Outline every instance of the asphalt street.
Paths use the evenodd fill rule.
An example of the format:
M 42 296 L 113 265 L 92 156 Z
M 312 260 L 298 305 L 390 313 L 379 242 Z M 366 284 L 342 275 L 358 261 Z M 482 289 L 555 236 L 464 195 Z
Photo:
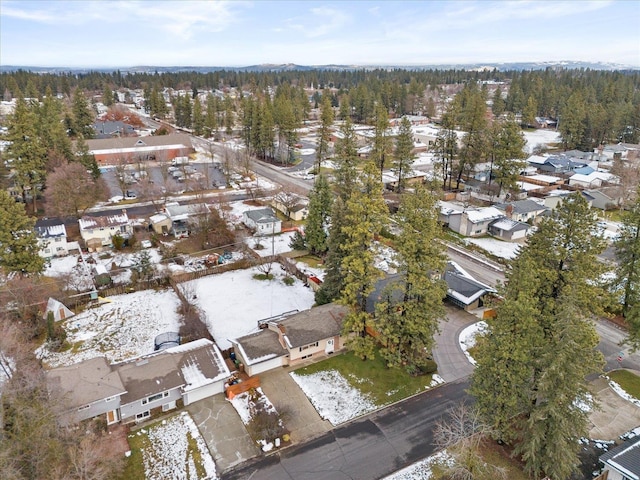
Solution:
M 450 408 L 462 401 L 472 401 L 466 393 L 469 384 L 463 380 L 430 390 L 372 414 L 339 427 L 308 442 L 264 457 L 259 457 L 222 474 L 222 480 L 250 479 L 255 480 L 372 480 L 381 478 L 433 454 L 437 449 L 433 444 L 433 432 L 436 424 Z

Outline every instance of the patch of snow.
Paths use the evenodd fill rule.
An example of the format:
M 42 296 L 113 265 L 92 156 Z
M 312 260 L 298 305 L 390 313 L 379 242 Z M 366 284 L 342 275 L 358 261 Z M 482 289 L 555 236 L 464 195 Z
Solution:
M 298 153 L 303 156 L 312 155 L 314 152 L 315 154 L 315 149 L 311 148 L 304 148 L 298 150 Z
M 621 435 L 620 436 L 621 439 L 625 440 L 629 439 L 634 438 L 640 435 L 640 427 L 637 427 Z
M 200 434 L 194 422 L 187 412 L 183 412 L 149 428 L 148 435 L 150 446 L 142 448 L 142 454 L 146 479 L 198 480 L 202 478 L 208 480 L 213 480 L 218 478 L 214 462 L 204 440 Z M 189 450 L 188 435 L 195 439 L 201 464 L 205 471 L 205 477 L 198 477 L 194 455 Z
M 321 417 L 329 421 L 334 426 L 370 412 L 379 408 L 371 399 L 352 386 L 338 371 L 323 371 L 308 375 L 302 375 L 292 372 L 290 374 L 294 381 L 299 385 L 316 409 Z
M 583 398 L 576 398 L 573 403 L 575 407 L 586 413 L 592 412 L 593 402 L 593 396 L 587 392 Z
M 452 457 L 445 451 L 438 452 L 433 455 L 411 465 L 388 476 L 383 478 L 382 480 L 428 480 L 432 478 L 432 466 L 436 463 L 447 463 L 451 461 Z
M 48 349 L 46 343 L 36 350 L 36 354 L 50 367 L 68 365 L 99 356 L 106 356 L 109 361 L 113 363 L 140 356 L 154 351 L 154 339 L 159 334 L 168 331 L 178 331 L 180 320 L 177 310 L 180 303 L 172 289 L 158 291 L 148 290 L 107 298 L 108 302 L 80 313 L 63 323 L 63 327 L 67 333 L 67 340 L 75 348 L 61 352 L 53 352 Z
M 476 335 L 484 333 L 487 326 L 486 322 L 481 321 L 468 326 L 462 330 L 459 336 L 459 343 L 462 350 L 469 361 L 474 365 L 478 364 L 468 352 L 468 349 L 472 348 L 476 342 Z
M 468 238 L 464 240 L 468 244 L 473 244 L 494 255 L 497 257 L 507 259 L 512 259 L 517 256 L 521 245 L 517 243 L 508 242 L 490 238 Z
M 614 381 L 609 379 L 608 383 L 611 387 L 619 396 L 635 405 L 635 406 L 640 407 L 640 400 L 634 397 L 629 394 L 618 384 Z
M 525 149 L 528 153 L 532 153 L 534 149 L 537 145 L 548 146 L 551 144 L 561 142 L 561 133 L 554 130 L 544 129 L 538 129 L 533 131 L 525 131 L 523 132 L 526 142 Z
M 285 274 L 280 265 L 274 263 L 272 272 L 276 277 L 272 280 L 257 280 L 252 277 L 261 272 L 256 268 L 232 271 L 221 274 L 204 277 L 183 284 L 187 290 L 192 290 L 196 297 L 194 302 L 206 315 L 208 328 L 219 347 L 223 350 L 231 347 L 230 339 L 234 339 L 257 330 L 258 320 L 294 310 L 305 310 L 311 308 L 315 301 L 313 291 L 296 278 L 292 286 L 285 285 L 281 279 Z
M 246 244 L 258 254 L 263 257 L 275 254 L 280 254 L 292 251 L 289 245 L 295 233 L 296 232 L 286 232 L 277 235 L 261 237 L 257 236 L 245 238 Z M 256 248 L 257 245 L 260 245 L 264 248 Z

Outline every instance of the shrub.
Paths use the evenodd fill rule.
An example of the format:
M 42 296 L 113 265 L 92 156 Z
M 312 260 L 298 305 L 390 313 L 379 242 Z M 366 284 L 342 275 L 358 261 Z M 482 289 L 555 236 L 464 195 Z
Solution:
M 295 280 L 294 278 L 290 276 L 287 276 L 283 278 L 283 283 L 288 286 L 292 286 L 295 282 Z

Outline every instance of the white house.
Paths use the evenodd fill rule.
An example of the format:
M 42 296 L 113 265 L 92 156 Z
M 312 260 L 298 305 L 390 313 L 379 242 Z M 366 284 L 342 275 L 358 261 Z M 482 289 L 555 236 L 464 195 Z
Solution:
M 599 461 L 604 464 L 604 469 L 601 475 L 594 480 L 640 480 L 640 437 L 636 437 L 628 440 L 600 456 Z
M 48 259 L 54 257 L 64 256 L 68 255 L 69 251 L 78 248 L 77 242 L 68 242 L 66 229 L 62 220 L 58 219 L 42 219 L 35 222 L 35 229 L 38 241 L 40 256 Z
M 99 250 L 103 247 L 112 245 L 112 239 L 115 235 L 119 235 L 125 238 L 130 238 L 133 234 L 133 227 L 125 210 L 123 213 L 119 214 L 95 217 L 89 216 L 84 216 L 79 220 L 80 232 L 82 238 L 90 250 Z
M 261 208 L 263 209 L 250 210 L 243 212 L 243 223 L 249 228 L 255 231 L 255 235 L 269 235 L 279 233 L 281 232 L 281 222 L 277 217 L 271 208 Z

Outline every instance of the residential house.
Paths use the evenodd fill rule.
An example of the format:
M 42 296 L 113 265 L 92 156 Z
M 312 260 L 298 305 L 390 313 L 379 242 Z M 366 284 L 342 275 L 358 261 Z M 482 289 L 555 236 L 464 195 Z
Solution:
M 116 137 L 135 135 L 135 128 L 121 121 L 96 121 L 92 126 L 96 132 L 94 138 L 95 139 L 102 139 Z
M 147 419 L 155 412 L 166 411 L 176 408 L 176 402 L 181 400 L 184 406 L 224 391 L 224 381 L 231 375 L 217 346 L 209 339 L 200 339 L 189 343 L 162 350 L 129 361 L 110 365 L 105 357 L 98 357 L 72 365 L 49 370 L 46 375 L 51 389 L 56 389 L 65 396 L 70 421 L 79 421 L 105 415 L 108 424 L 119 422 L 128 423 Z
M 120 214 L 92 217 L 94 216 L 84 216 L 79 220 L 80 232 L 82 238 L 85 242 L 89 250 L 99 251 L 106 246 L 112 246 L 112 240 L 114 235 L 119 235 L 126 239 L 133 236 L 133 227 L 129 219 L 125 210 Z
M 255 333 L 231 340 L 237 358 L 244 366 L 246 372 L 250 375 L 255 375 L 277 367 L 296 364 L 307 358 L 328 355 L 343 348 L 345 339 L 342 335 L 342 324 L 347 311 L 345 307 L 331 303 L 293 314 L 272 318 L 259 322 L 261 329 Z
M 35 226 L 35 231 L 37 236 L 40 256 L 49 259 L 53 257 L 66 256 L 72 250 L 77 250 L 79 247 L 77 242 L 68 242 L 66 229 L 63 221 L 59 219 L 41 219 L 36 221 Z
M 535 128 L 542 129 L 555 129 L 557 125 L 557 120 L 550 118 L 546 117 L 542 117 L 536 116 L 534 120 L 534 124 Z
M 574 192 L 567 190 L 553 190 L 547 191 L 544 200 L 544 204 L 548 209 L 552 210 L 558 207 L 562 202 L 565 198 L 574 193 Z M 591 207 L 594 199 L 588 191 L 581 191 L 582 195 Z
M 524 239 L 531 226 L 525 223 L 507 218 L 500 218 L 490 223 L 488 230 L 491 235 L 506 241 L 515 241 Z
M 187 156 L 195 151 L 190 138 L 188 134 L 172 134 L 166 135 L 139 137 L 121 137 L 102 139 L 91 139 L 86 141 L 90 153 L 94 155 L 98 164 L 103 165 L 123 163 L 135 163 L 139 161 L 154 160 L 166 161 L 181 156 Z
M 250 210 L 243 212 L 243 223 L 249 228 L 254 231 L 257 236 L 276 234 L 281 232 L 281 220 L 279 220 L 272 209 L 267 207 L 262 209 Z
M 467 311 L 482 307 L 484 304 L 485 295 L 496 292 L 493 288 L 478 281 L 455 262 L 449 261 L 445 269 L 444 278 L 447 284 L 447 299 L 457 306 Z
M 601 475 L 594 480 L 640 480 L 640 436 L 627 440 L 620 445 L 611 449 L 607 452 L 600 456 L 599 461 L 604 464 L 604 469 Z
M 461 235 L 474 237 L 484 235 L 488 233 L 490 223 L 499 218 L 504 218 L 504 213 L 494 207 L 487 207 L 483 208 L 468 208 L 461 211 L 457 211 L 449 213 L 448 227 L 455 232 Z
M 562 155 L 552 155 L 547 157 L 543 163 L 536 165 L 539 170 L 550 173 L 557 174 L 572 172 L 573 170 L 587 166 L 587 162 L 572 159 L 572 158 Z
M 580 173 L 576 173 L 569 178 L 569 185 L 588 189 L 601 187 L 603 183 L 615 181 L 616 177 L 609 173 L 595 170 L 587 174 Z
M 621 189 L 617 187 L 607 187 L 596 190 L 585 190 L 584 193 L 592 197 L 591 206 L 603 210 L 610 210 L 619 208 L 623 201 Z
M 292 220 L 297 221 L 301 221 L 305 219 L 308 214 L 308 201 L 307 199 L 294 194 L 282 192 L 274 197 L 271 202 L 271 205 L 277 210 Z
M 536 221 L 534 220 L 543 214 L 549 209 L 543 204 L 530 199 L 525 199 L 512 202 L 495 204 L 494 207 L 501 211 L 509 219 L 520 222 Z
M 169 233 L 173 234 L 175 238 L 183 238 L 188 237 L 194 223 L 198 221 L 198 218 L 210 213 L 209 207 L 206 203 L 181 205 L 175 202 L 165 204 L 163 213 L 154 215 L 150 219 L 152 227 L 156 233 Z

